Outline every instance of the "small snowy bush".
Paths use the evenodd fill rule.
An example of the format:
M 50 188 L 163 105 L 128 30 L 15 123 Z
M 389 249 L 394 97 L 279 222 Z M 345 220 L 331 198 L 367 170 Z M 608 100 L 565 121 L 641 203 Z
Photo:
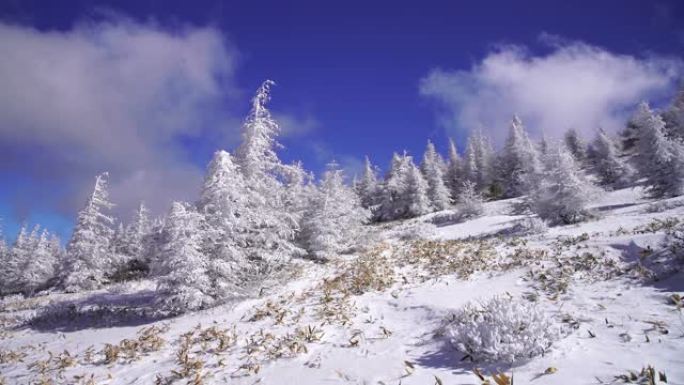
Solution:
M 409 223 L 403 224 L 395 228 L 390 232 L 391 236 L 401 240 L 409 240 L 426 239 L 430 237 L 435 234 L 436 230 L 436 226 L 431 223 L 419 222 L 413 222 Z
M 510 363 L 522 359 L 526 359 L 542 354 L 547 351 L 553 342 L 559 339 L 561 335 L 560 329 L 551 318 L 547 317 L 540 308 L 529 302 L 516 301 L 508 296 L 496 296 L 484 304 L 468 304 L 455 315 L 455 320 L 448 329 L 453 345 L 461 352 L 467 355 L 474 361 L 485 361 L 489 362 L 502 361 Z
M 674 200 L 667 200 L 657 201 L 647 205 L 644 210 L 644 212 L 649 213 L 657 213 L 674 209 L 679 207 L 684 206 L 684 200 L 678 199 Z
M 438 226 L 451 224 L 459 221 L 460 219 L 458 213 L 452 210 L 447 210 L 449 211 L 444 211 L 436 214 L 430 218 L 431 223 Z
M 537 217 L 526 217 L 515 222 L 512 233 L 520 235 L 525 235 L 542 234 L 548 232 L 548 226 L 546 222 L 542 219 Z

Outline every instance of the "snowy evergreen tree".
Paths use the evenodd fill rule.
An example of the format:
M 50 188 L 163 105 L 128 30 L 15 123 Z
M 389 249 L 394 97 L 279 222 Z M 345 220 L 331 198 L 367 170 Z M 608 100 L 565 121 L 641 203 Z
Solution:
M 542 131 L 541 139 L 540 139 L 538 147 L 539 148 L 539 152 L 542 157 L 547 155 L 548 151 L 548 141 L 546 137 L 546 135 L 544 131 Z
M 578 222 L 589 216 L 588 204 L 599 194 L 599 190 L 588 181 L 579 169 L 573 157 L 566 146 L 560 145 L 556 149 L 550 150 L 546 160 L 547 164 L 542 178 L 537 186 L 528 197 L 530 206 L 542 219 L 555 224 L 563 223 L 565 224 Z
M 380 187 L 377 178 L 377 170 L 371 163 L 367 155 L 365 159 L 363 176 L 357 182 L 355 188 L 361 200 L 361 203 L 364 208 L 371 209 L 379 203 L 379 199 Z
M 505 197 L 514 197 L 527 194 L 534 183 L 536 177 L 541 171 L 541 167 L 538 154 L 534 145 L 529 138 L 520 119 L 515 115 L 511 122 L 508 137 L 500 158 L 499 163 L 500 167 L 499 171 L 504 191 Z
M 592 145 L 592 153 L 591 158 L 594 164 L 594 170 L 598 177 L 601 185 L 609 187 L 621 187 L 626 185 L 633 174 L 631 167 L 619 157 L 618 151 L 614 143 L 603 130 L 599 130 L 595 139 Z
M 313 174 L 304 169 L 300 161 L 291 164 L 283 166 L 281 169 L 282 178 L 284 182 L 284 189 L 282 195 L 282 205 L 286 210 L 289 216 L 297 226 L 299 232 L 299 226 L 310 201 L 316 190 Z M 294 250 L 293 255 L 299 254 L 304 250 Z
M 114 219 L 107 214 L 113 205 L 109 201 L 107 187 L 108 173 L 103 173 L 96 177 L 94 189 L 85 206 L 79 213 L 76 226 L 72 236 L 67 246 L 67 265 L 65 269 L 66 276 L 64 280 L 64 286 L 67 291 L 75 291 L 95 289 L 106 282 L 106 275 L 111 269 L 114 262 L 110 250 L 110 242 L 113 232 L 111 228 Z
M 377 220 L 386 221 L 406 217 L 407 213 L 406 195 L 407 187 L 407 179 L 409 168 L 407 154 L 401 156 L 394 152 L 389 170 L 382 185 L 378 208 L 374 213 Z
M 477 131 L 469 137 L 465 155 L 464 175 L 466 179 L 475 183 L 478 190 L 482 191 L 486 191 L 490 189 L 493 180 L 492 175 L 492 165 L 494 152 L 488 138 L 483 135 L 481 131 Z
M 55 250 L 54 240 L 51 237 L 48 231 L 44 230 L 38 235 L 31 236 L 31 250 L 30 257 L 25 260 L 22 267 L 20 280 L 21 280 L 20 286 L 26 294 L 31 295 L 38 290 L 46 287 L 49 281 L 55 276 L 58 259 L 58 249 Z
M 377 220 L 385 221 L 413 217 L 434 211 L 428 195 L 428 191 L 429 187 L 421 172 L 414 163 L 411 156 L 409 156 L 405 153 L 401 155 L 394 153 L 389 172 L 387 174 L 381 190 L 379 207 L 375 212 L 375 216 Z
M 136 211 L 133 220 L 126 229 L 126 235 L 127 243 L 126 252 L 135 260 L 142 261 L 146 261 L 147 257 L 149 237 L 151 226 L 149 215 L 149 211 L 143 202 L 141 202 Z
M 0 217 L 0 293 L 2 293 L 4 284 L 3 273 L 3 269 L 9 262 L 9 249 L 5 238 L 2 229 L 1 223 L 2 219 Z
M 566 146 L 574 158 L 578 162 L 585 162 L 587 155 L 587 149 L 586 144 L 581 138 L 575 129 L 569 129 L 564 136 L 564 141 Z
M 339 170 L 336 164 L 332 163 L 328 167 L 317 191 L 311 200 L 309 208 L 303 218 L 300 238 L 305 248 L 314 259 L 325 259 L 335 254 L 351 248 L 358 242 L 362 232 L 362 226 L 370 217 L 369 211 L 362 206 L 359 198 L 352 189 L 344 184 L 343 172 Z
M 164 245 L 157 265 L 153 268 L 159 277 L 158 284 L 158 290 L 162 295 L 160 302 L 162 307 L 174 313 L 179 313 L 208 307 L 214 304 L 212 283 L 210 278 L 208 258 L 202 253 L 203 235 L 202 229 L 204 217 L 194 210 L 190 205 L 178 202 L 174 202 L 166 221 L 165 232 L 166 241 Z
M 248 244 L 248 232 L 250 228 L 250 216 L 244 179 L 229 153 L 225 151 L 217 151 L 209 165 L 198 205 L 200 213 L 204 214 L 206 221 L 206 229 L 203 241 L 203 253 L 209 257 L 207 269 L 217 298 L 225 298 L 237 291 L 238 285 L 245 279 L 244 274 L 249 268 L 245 248 Z
M 406 180 L 406 189 L 404 201 L 407 203 L 407 217 L 413 217 L 423 215 L 433 211 L 433 207 L 430 200 L 429 193 L 429 186 L 418 168 L 409 157 L 408 160 L 408 172 Z
M 668 138 L 676 140 L 684 140 L 684 85 L 681 86 L 670 107 L 665 110 L 661 115 L 664 123 L 664 132 Z
M 109 269 L 115 272 L 124 269 L 131 258 L 128 254 L 127 250 L 128 246 L 128 242 L 127 233 L 123 222 L 119 221 L 113 230 L 109 242 L 109 253 L 111 260 L 111 265 Z
M 112 255 L 113 271 L 110 275 L 110 280 L 116 282 L 140 279 L 149 275 L 151 252 L 151 227 L 148 215 L 149 211 L 141 201 L 134 215 L 132 222 L 125 226 L 123 222 L 119 222 L 110 242 L 110 247 Z
M 449 138 L 449 160 L 447 166 L 447 171 L 445 175 L 446 184 L 450 191 L 452 199 L 452 201 L 455 201 L 463 181 L 463 172 L 464 162 L 459 155 L 455 144 L 453 140 Z
M 57 238 L 46 230 L 42 230 L 37 224 L 30 233 L 26 231 L 26 226 L 22 226 L 16 240 L 11 249 L 8 249 L 4 243 L 4 239 L 0 239 L 0 256 L 2 260 L 0 267 L 0 293 L 23 293 L 30 296 L 36 291 L 46 288 L 55 277 L 58 262 L 61 256 L 61 247 Z
M 474 142 L 469 138 L 464 156 L 463 173 L 464 180 L 472 182 L 476 184 L 477 182 L 479 172 L 478 167 L 475 146 Z
M 4 238 L 0 233 L 0 295 L 3 295 L 11 290 L 11 283 L 10 279 L 11 273 L 9 268 L 11 263 L 11 254 L 8 246 Z
M 25 225 L 22 225 L 13 245 L 10 250 L 6 250 L 3 262 L 0 266 L 0 290 L 4 293 L 15 293 L 21 291 L 20 283 L 21 281 L 21 270 L 26 261 L 30 259 L 30 239 Z
M 299 214 L 288 201 L 293 195 L 289 192 L 297 187 L 291 184 L 297 179 L 292 176 L 300 171 L 296 166 L 282 165 L 275 151 L 280 145 L 275 140 L 280 128 L 266 107 L 273 81 L 265 81 L 258 90 L 252 102 L 252 108 L 243 126 L 243 140 L 236 152 L 236 162 L 244 176 L 246 189 L 246 199 L 248 206 L 248 230 L 245 239 L 248 258 L 265 262 L 267 267 L 288 261 L 293 256 L 301 254 L 302 250 L 295 245 L 294 240 L 298 227 Z M 305 179 L 301 175 L 300 180 Z
M 462 218 L 467 218 L 480 215 L 482 214 L 484 209 L 482 196 L 477 190 L 474 183 L 470 181 L 464 181 L 459 191 L 459 194 L 456 201 L 457 209 L 457 214 Z
M 678 141 L 668 139 L 664 133 L 665 124 L 661 118 L 651 110 L 646 102 L 641 103 L 635 116 L 632 120 L 637 132 L 636 153 L 636 163 L 640 177 L 644 178 L 652 196 L 656 197 L 675 196 L 684 194 L 684 145 Z
M 428 141 L 421 165 L 421 170 L 428 185 L 428 198 L 431 204 L 432 209 L 438 211 L 447 209 L 450 205 L 450 194 L 444 182 L 445 180 L 443 172 L 444 168 L 444 161 L 437 152 L 433 143 Z

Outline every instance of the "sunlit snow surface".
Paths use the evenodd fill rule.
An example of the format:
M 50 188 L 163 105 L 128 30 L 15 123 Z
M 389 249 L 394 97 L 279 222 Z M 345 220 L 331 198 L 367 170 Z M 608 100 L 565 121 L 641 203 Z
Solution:
M 36 362 L 67 351 L 77 362 L 60 369 L 54 360 L 43 373 L 55 383 L 86 383 L 92 373 L 95 384 L 152 384 L 157 377 L 183 385 L 196 377 L 179 379 L 171 370 L 180 370 L 176 355 L 181 335 L 195 329 L 215 326 L 236 331 L 237 341 L 223 352 L 215 352 L 213 343 L 193 345 L 189 354 L 204 361 L 200 379 L 203 383 L 270 384 L 315 384 L 338 383 L 367 384 L 434 384 L 437 376 L 444 384 L 480 384 L 472 369 L 479 366 L 486 375 L 497 372 L 513 375 L 515 384 L 581 384 L 612 383 L 617 376 L 651 365 L 667 375 L 670 384 L 684 383 L 684 317 L 669 301 L 671 293 L 684 293 L 684 274 L 680 272 L 658 281 L 637 280 L 631 274 L 599 280 L 589 272 L 575 274 L 565 293 L 554 295 L 538 290 L 528 272 L 541 267 L 525 265 L 503 270 L 497 269 L 478 271 L 465 280 L 453 274 L 420 279 L 411 266 L 395 267 L 395 280 L 391 287 L 348 296 L 349 321 L 325 323 L 318 312 L 325 297 L 320 286 L 324 278 L 334 277 L 344 264 L 351 264 L 356 256 L 344 256 L 325 265 L 299 261 L 300 273 L 287 284 L 269 286 L 261 298 L 246 299 L 205 311 L 155 321 L 153 315 L 120 317 L 115 312 L 106 319 L 44 319 L 39 323 L 25 324 L 49 303 L 60 310 L 70 305 L 139 310 L 150 307 L 154 300 L 154 282 L 142 282 L 79 295 L 56 294 L 27 300 L 12 298 L 4 299 L 0 338 L 0 377 L 8 384 L 36 383 L 43 377 Z M 657 204 L 643 198 L 640 189 L 626 189 L 605 194 L 594 206 L 601 217 L 581 224 L 549 228 L 546 233 L 525 235 L 526 244 L 510 244 L 515 224 L 526 215 L 515 214 L 516 200 L 486 203 L 485 216 L 460 223 L 426 227 L 422 234 L 432 239 L 442 240 L 487 237 L 502 256 L 520 247 L 551 251 L 558 240 L 587 234 L 590 238 L 564 248 L 567 255 L 588 252 L 625 263 L 634 263 L 651 249 L 656 253 L 664 247 L 665 231 L 634 233 L 633 229 L 653 221 L 676 217 L 684 219 L 684 201 L 681 197 Z M 470 363 L 440 332 L 452 313 L 470 301 L 483 301 L 498 294 L 519 298 L 535 295 L 539 306 L 559 323 L 570 314 L 577 328 L 564 324 L 569 334 L 555 343 L 545 355 L 514 363 Z M 169 325 L 161 335 L 166 342 L 162 349 L 105 365 L 101 351 L 105 345 L 136 338 L 138 330 L 153 325 Z M 297 354 L 266 358 L 266 353 L 247 351 L 248 338 L 279 338 L 312 327 L 314 337 Z M 378 241 L 389 245 L 384 255 L 390 255 L 409 241 L 396 238 L 399 231 L 392 228 L 429 221 L 431 215 L 401 223 L 380 226 Z M 249 320 L 269 301 L 286 314 L 280 322 L 273 316 Z M 19 361 L 7 357 L 9 351 L 27 354 Z M 91 361 L 85 359 L 89 346 L 94 353 Z M 249 361 L 257 365 L 259 370 L 245 368 Z M 543 374 L 550 366 L 557 369 L 553 374 Z M 553 265 L 552 259 L 544 262 L 544 269 Z

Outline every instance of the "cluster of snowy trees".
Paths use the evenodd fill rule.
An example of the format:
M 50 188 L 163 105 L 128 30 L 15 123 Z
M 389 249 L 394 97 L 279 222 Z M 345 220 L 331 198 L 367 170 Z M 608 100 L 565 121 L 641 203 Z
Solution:
M 97 175 L 92 193 L 78 216 L 75 228 L 65 250 L 47 234 L 26 236 L 21 234 L 10 251 L 2 242 L 2 279 L 4 292 L 30 292 L 46 286 L 48 281 L 70 292 L 96 289 L 108 283 L 145 276 L 156 277 L 163 307 L 175 312 L 208 307 L 250 290 L 271 273 L 280 269 L 294 257 L 323 258 L 353 248 L 360 237 L 362 224 L 368 221 L 370 215 L 352 188 L 345 183 L 343 173 L 333 163 L 317 184 L 299 163 L 285 164 L 277 156 L 279 127 L 266 107 L 273 82 L 265 81 L 252 99 L 252 108 L 243 126 L 243 141 L 233 154 L 220 150 L 215 153 L 208 167 L 199 198 L 195 203 L 174 202 L 167 215 L 153 221 L 144 205 L 140 205 L 130 225 L 119 224 L 111 214 L 113 205 L 108 196 L 108 173 Z M 41 270 L 28 275 L 26 266 L 35 268 L 37 255 L 43 249 L 49 250 L 50 263 L 40 263 Z
M 67 291 L 93 290 L 109 283 L 144 277 L 155 277 L 164 307 L 176 312 L 212 306 L 234 296 L 244 294 L 296 257 L 323 259 L 352 248 L 362 239 L 363 223 L 408 218 L 444 210 L 455 210 L 460 219 L 482 214 L 484 199 L 523 197 L 528 208 L 550 223 L 572 223 L 591 215 L 587 206 L 601 190 L 643 183 L 654 198 L 684 194 L 684 91 L 680 92 L 672 105 L 664 111 L 655 111 L 642 102 L 619 139 L 599 130 L 591 143 L 587 143 L 572 129 L 557 144 L 531 140 L 520 117 L 512 117 L 504 146 L 496 152 L 489 139 L 480 130 L 472 133 L 461 156 L 452 140 L 445 160 L 430 140 L 418 165 L 408 153 L 395 153 L 383 178 L 367 157 L 363 174 L 349 187 L 339 166 L 331 163 L 318 182 L 298 163 L 284 164 L 277 155 L 279 126 L 267 108 L 272 82 L 266 80 L 258 90 L 243 126 L 242 143 L 233 153 L 217 150 L 209 164 L 197 202 L 174 202 L 166 215 L 153 219 L 142 203 L 128 225 L 114 219 L 107 187 L 108 173 L 99 174 L 65 249 L 56 237 L 47 231 L 22 229 L 13 245 L 9 246 L 0 235 L 0 293 L 31 293 L 54 286 Z
M 0 232 L 0 294 L 19 292 L 28 295 L 47 287 L 52 284 L 60 266 L 60 262 L 63 258 L 63 250 L 58 237 L 45 229 L 41 230 L 40 226 L 36 226 L 29 232 L 26 226 L 22 226 L 13 245 L 9 247 Z
M 531 140 L 520 118 L 514 116 L 510 123 L 508 136 L 503 147 L 496 153 L 489 139 L 479 131 L 474 132 L 468 139 L 464 155 L 460 156 L 453 141 L 450 141 L 447 161 L 437 153 L 433 144 L 429 141 L 419 168 L 414 164 L 412 156 L 394 153 L 388 172 L 383 179 L 379 179 L 377 170 L 367 158 L 364 174 L 355 185 L 363 206 L 372 210 L 375 221 L 386 221 L 411 217 L 455 207 L 461 218 L 480 214 L 482 200 L 525 196 L 528 207 L 542 218 L 552 223 L 573 223 L 591 215 L 586 206 L 604 189 L 620 188 L 641 180 L 653 197 L 677 196 L 684 192 L 684 90 L 678 95 L 671 107 L 659 113 L 652 111 L 647 103 L 642 103 L 619 140 L 599 129 L 594 140 L 587 144 L 574 129 L 568 130 L 560 142 L 549 144 L 543 136 L 539 142 Z

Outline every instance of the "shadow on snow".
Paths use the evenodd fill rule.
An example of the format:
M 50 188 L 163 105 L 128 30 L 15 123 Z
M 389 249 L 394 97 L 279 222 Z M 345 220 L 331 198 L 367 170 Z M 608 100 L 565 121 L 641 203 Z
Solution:
M 19 327 L 45 332 L 69 332 L 92 328 L 94 329 L 115 327 L 138 326 L 168 318 L 170 315 L 157 309 L 155 303 L 157 294 L 152 290 L 133 293 L 97 293 L 82 299 L 61 301 L 49 305 L 40 311 L 32 318 Z

